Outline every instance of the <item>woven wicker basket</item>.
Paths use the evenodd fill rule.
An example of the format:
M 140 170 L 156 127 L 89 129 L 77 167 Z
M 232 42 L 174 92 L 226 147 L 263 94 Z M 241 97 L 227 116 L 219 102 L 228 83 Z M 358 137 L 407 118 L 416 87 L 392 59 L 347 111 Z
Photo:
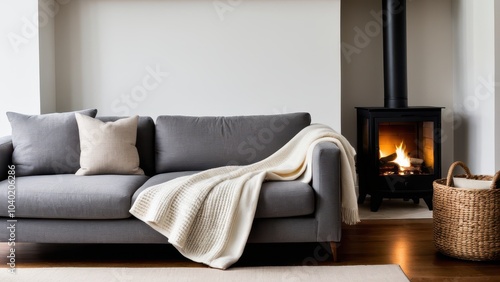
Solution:
M 500 171 L 493 176 L 473 175 L 463 162 L 456 162 L 451 165 L 446 179 L 440 179 L 433 182 L 434 190 L 433 194 L 434 242 L 437 250 L 446 255 L 461 259 L 481 261 L 500 259 L 500 190 L 496 187 L 500 176 Z M 452 172 L 456 166 L 460 166 L 465 170 L 467 179 L 486 179 L 492 181 L 490 189 L 454 188 Z

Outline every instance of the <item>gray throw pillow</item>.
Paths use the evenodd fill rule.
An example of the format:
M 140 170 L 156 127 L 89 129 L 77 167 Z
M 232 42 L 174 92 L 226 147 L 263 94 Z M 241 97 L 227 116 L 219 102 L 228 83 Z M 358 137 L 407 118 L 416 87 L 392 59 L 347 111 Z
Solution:
M 80 148 L 78 128 L 74 112 L 45 114 L 41 115 L 27 115 L 11 112 L 7 112 L 7 116 L 11 124 L 12 130 L 12 140 L 14 149 L 12 158 L 12 162 L 16 167 L 16 176 L 75 173 L 80 167 Z M 81 110 L 77 112 L 88 116 L 95 117 L 97 113 L 96 109 Z

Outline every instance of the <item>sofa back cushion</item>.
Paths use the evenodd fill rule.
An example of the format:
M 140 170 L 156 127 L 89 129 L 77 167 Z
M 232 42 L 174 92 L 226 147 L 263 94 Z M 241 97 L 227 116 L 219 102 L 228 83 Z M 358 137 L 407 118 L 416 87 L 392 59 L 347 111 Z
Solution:
M 150 117 L 140 116 L 138 122 L 136 145 L 139 155 L 140 163 L 139 167 L 143 170 L 146 175 L 151 176 L 155 174 L 155 125 L 153 119 Z M 104 122 L 112 122 L 125 117 L 108 116 L 95 117 Z
M 161 173 L 188 170 L 203 170 L 226 165 L 245 165 L 259 161 L 271 155 L 284 145 L 301 130 L 310 124 L 311 118 L 308 113 L 293 113 L 291 114 L 249 116 L 215 117 L 171 116 L 158 116 L 156 123 L 156 172 Z

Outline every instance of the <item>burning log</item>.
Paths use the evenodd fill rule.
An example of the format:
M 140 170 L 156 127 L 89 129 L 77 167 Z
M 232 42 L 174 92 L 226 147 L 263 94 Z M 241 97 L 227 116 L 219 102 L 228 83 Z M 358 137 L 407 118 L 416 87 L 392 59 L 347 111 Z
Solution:
M 397 154 L 395 153 L 392 154 L 385 157 L 380 158 L 381 165 L 382 164 L 386 164 L 393 161 L 397 158 Z
M 391 162 L 386 162 L 388 163 L 382 164 L 380 165 L 379 170 L 382 175 L 389 175 L 398 174 L 400 170 L 399 164 Z
M 395 146 L 395 152 L 389 155 L 383 157 L 379 157 L 379 170 L 381 175 L 393 175 L 391 174 L 407 175 L 427 173 L 428 170 L 425 166 L 425 160 L 418 158 L 412 158 L 410 154 L 406 150 L 405 145 L 402 140 L 399 146 Z M 383 155 L 381 150 L 379 155 Z

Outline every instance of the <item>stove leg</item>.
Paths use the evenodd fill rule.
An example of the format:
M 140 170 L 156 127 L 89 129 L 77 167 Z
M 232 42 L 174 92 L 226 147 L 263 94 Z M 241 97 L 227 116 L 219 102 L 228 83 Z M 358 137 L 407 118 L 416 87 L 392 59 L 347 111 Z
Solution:
M 360 193 L 358 197 L 358 204 L 363 204 L 365 200 L 366 196 L 366 193 L 362 194 L 364 193 Z
M 423 197 L 423 198 L 429 209 L 429 210 L 433 210 L 433 206 L 432 195 L 430 196 Z
M 371 197 L 370 208 L 372 212 L 377 212 L 381 204 L 383 199 L 382 196 L 375 195 L 371 195 Z

